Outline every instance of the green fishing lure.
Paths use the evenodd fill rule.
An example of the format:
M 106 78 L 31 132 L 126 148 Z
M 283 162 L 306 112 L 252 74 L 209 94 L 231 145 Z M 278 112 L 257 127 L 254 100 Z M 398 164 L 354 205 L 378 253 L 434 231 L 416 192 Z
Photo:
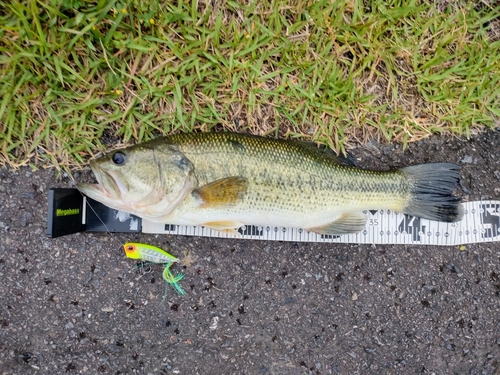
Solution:
M 180 274 L 176 276 L 172 273 L 170 269 L 173 264 L 179 262 L 179 259 L 173 256 L 167 252 L 157 247 L 150 245 L 138 243 L 126 243 L 124 246 L 126 256 L 131 259 L 138 259 L 159 264 L 166 264 L 162 274 L 164 280 L 174 288 L 179 295 L 185 295 L 185 291 L 180 286 L 178 282 L 182 280 L 185 274 Z M 166 287 L 163 301 L 166 297 L 167 287 Z

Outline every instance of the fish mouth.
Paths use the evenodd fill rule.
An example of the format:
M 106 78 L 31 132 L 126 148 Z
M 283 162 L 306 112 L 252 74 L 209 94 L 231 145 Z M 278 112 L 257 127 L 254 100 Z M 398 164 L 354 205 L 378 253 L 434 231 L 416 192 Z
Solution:
M 85 194 L 91 198 L 98 200 L 104 198 L 115 200 L 119 200 L 127 194 L 128 188 L 116 174 L 110 171 L 106 171 L 99 166 L 99 164 L 94 161 L 90 161 L 90 166 L 97 180 L 98 184 L 78 183 L 77 185 Z

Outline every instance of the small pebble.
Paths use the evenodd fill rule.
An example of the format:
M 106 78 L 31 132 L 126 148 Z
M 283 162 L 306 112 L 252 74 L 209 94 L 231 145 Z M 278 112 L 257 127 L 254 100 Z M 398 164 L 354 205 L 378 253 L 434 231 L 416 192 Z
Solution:
M 29 192 L 24 192 L 21 194 L 21 198 L 28 199 L 34 199 L 39 194 L 36 192 L 33 191 Z
M 465 156 L 461 161 L 462 163 L 469 164 L 473 163 L 473 157 L 469 155 Z

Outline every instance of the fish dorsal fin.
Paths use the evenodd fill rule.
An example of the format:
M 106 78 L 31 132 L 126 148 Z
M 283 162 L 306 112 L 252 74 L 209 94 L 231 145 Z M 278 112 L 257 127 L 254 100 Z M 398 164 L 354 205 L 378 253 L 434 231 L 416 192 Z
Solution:
M 295 140 L 295 142 L 308 150 L 324 157 L 326 157 L 334 161 L 335 163 L 346 166 L 356 166 L 355 158 L 347 152 L 346 156 L 340 154 L 336 154 L 332 149 L 324 145 L 319 146 L 315 143 L 311 141 L 303 141 Z
M 248 179 L 237 176 L 235 177 L 230 177 L 217 180 L 194 190 L 192 194 L 202 201 L 201 207 L 230 206 L 237 204 L 243 199 L 248 187 Z
M 333 222 L 318 227 L 310 228 L 306 230 L 313 232 L 324 235 L 341 235 L 350 233 L 354 233 L 358 232 L 362 230 L 366 222 L 366 217 L 363 213 L 357 212 L 351 213 L 345 213 L 340 216 L 341 217 Z

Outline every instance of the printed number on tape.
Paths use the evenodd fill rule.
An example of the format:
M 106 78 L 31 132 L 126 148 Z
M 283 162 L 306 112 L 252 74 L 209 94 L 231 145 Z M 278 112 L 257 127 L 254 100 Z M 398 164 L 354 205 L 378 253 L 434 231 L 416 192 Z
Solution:
M 153 233 L 195 236 L 271 240 L 301 242 L 352 243 L 369 244 L 411 244 L 434 245 L 456 245 L 472 243 L 500 241 L 500 201 L 476 201 L 463 203 L 464 209 L 464 217 L 460 222 L 454 223 L 437 222 L 387 210 L 374 210 L 366 211 L 367 222 L 363 230 L 358 233 L 339 236 L 321 235 L 301 229 L 264 226 L 245 226 L 238 229 L 239 235 L 224 233 L 200 226 L 185 226 L 153 223 L 146 220 L 142 221 L 142 232 L 147 233 Z

